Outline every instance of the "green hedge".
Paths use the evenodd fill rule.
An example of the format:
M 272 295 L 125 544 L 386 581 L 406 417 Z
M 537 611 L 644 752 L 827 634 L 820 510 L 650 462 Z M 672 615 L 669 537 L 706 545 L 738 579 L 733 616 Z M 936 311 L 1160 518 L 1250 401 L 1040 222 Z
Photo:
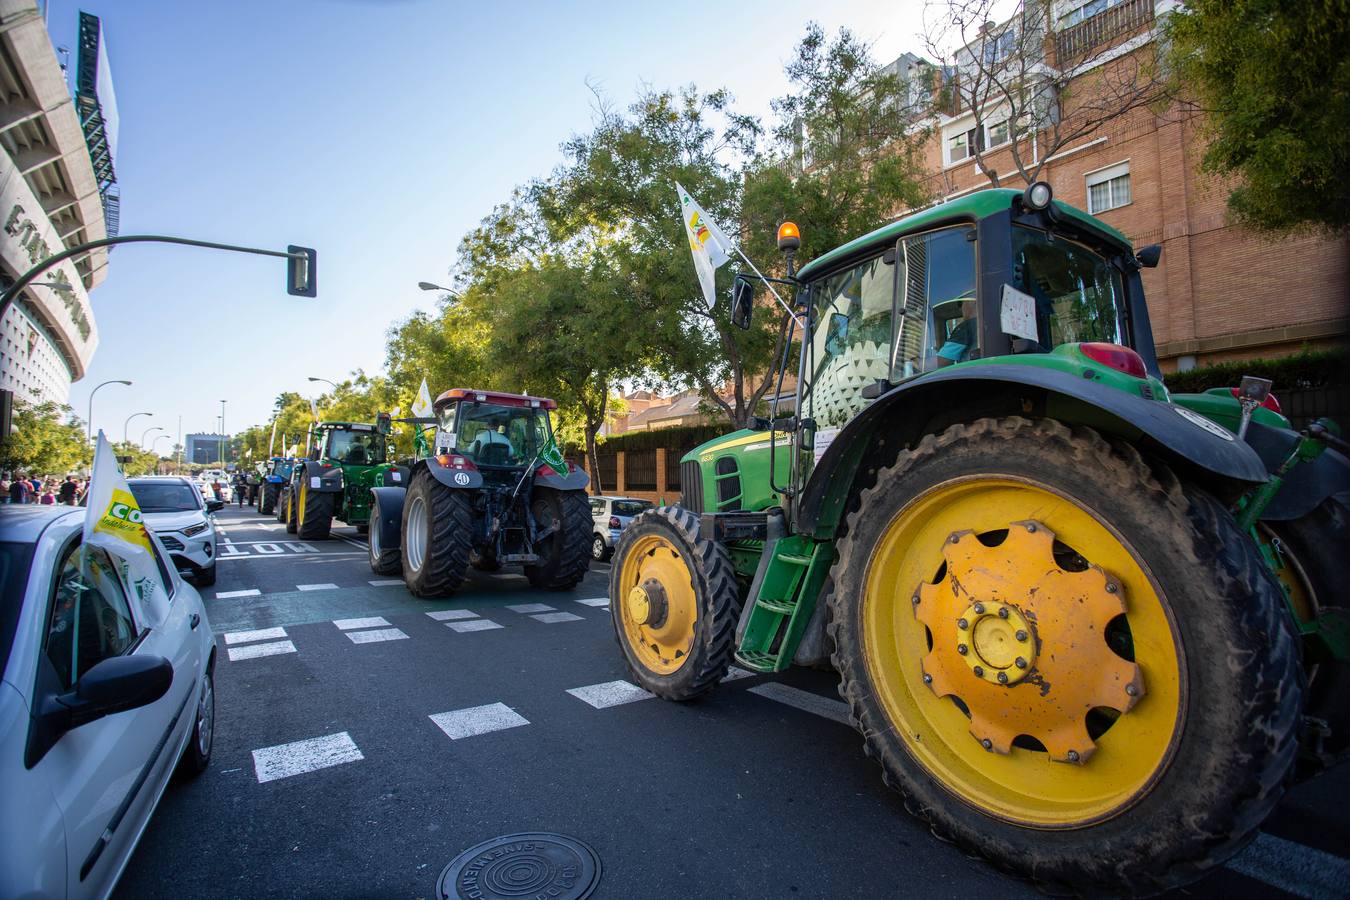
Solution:
M 1172 393 L 1199 393 L 1214 387 L 1236 387 L 1243 376 L 1248 375 L 1272 379 L 1274 392 L 1315 388 L 1346 383 L 1350 365 L 1350 348 L 1325 351 L 1305 350 L 1291 356 L 1271 359 L 1255 359 L 1216 364 L 1167 375 L 1164 380 Z
M 597 451 L 602 452 L 633 451 L 661 448 L 682 453 L 710 439 L 727 433 L 733 429 L 725 425 L 693 425 L 631 432 L 605 437 L 598 442 Z M 569 444 L 562 448 L 565 454 L 579 457 L 585 451 L 583 446 Z

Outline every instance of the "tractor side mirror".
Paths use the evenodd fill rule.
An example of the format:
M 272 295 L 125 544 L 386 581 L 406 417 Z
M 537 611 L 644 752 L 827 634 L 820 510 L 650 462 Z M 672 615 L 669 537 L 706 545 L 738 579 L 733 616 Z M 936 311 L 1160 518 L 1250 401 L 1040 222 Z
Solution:
M 734 279 L 731 312 L 731 323 L 742 330 L 748 330 L 751 324 L 755 291 L 754 282 L 739 275 Z
M 1154 268 L 1158 266 L 1162 251 L 1161 245 L 1153 244 L 1155 245 L 1149 245 L 1139 250 L 1136 255 L 1136 259 L 1140 266 L 1147 268 Z

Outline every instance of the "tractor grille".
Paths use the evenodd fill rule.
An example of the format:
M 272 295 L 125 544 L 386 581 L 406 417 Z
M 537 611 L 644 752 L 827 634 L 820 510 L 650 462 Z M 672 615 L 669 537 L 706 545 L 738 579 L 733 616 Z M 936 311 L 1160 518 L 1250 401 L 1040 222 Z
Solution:
M 184 550 L 184 544 L 174 536 L 168 534 L 158 533 L 157 535 L 166 549 L 171 550 Z
M 701 469 L 697 460 L 681 462 L 680 469 L 681 505 L 693 512 L 700 514 L 703 510 L 703 489 Z

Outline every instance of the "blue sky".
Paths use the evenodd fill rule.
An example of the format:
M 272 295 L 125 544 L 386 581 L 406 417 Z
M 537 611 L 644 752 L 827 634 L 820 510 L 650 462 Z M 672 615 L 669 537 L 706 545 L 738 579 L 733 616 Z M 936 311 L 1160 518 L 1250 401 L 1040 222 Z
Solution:
M 55 44 L 75 48 L 79 9 L 101 16 L 107 40 L 122 125 L 116 167 L 122 194 L 121 233 L 162 233 L 280 249 L 293 242 L 319 252 L 319 298 L 307 301 L 284 294 L 284 263 L 275 259 L 154 245 L 130 245 L 113 251 L 107 281 L 91 295 L 102 340 L 87 376 L 73 387 L 71 405 L 84 418 L 91 388 L 105 379 L 130 378 L 134 386 L 109 385 L 97 394 L 93 423 L 120 441 L 127 415 L 150 411 L 132 423 L 131 436 L 158 425 L 170 434 L 213 430 L 224 398 L 228 431 L 266 421 L 274 396 L 286 389 L 316 395 L 307 375 L 340 381 L 353 370 L 381 371 L 387 327 L 435 300 L 415 283 L 446 280 L 458 240 L 517 185 L 544 174 L 560 161 L 559 144 L 589 126 L 595 83 L 616 103 L 627 104 L 640 85 L 728 87 L 744 109 L 768 116 L 768 100 L 786 90 L 781 67 L 811 19 L 832 31 L 843 24 L 870 41 L 880 62 L 919 48 L 920 2 L 737 2 L 721 4 L 526 3 L 473 4 L 433 0 L 272 0 L 268 2 L 132 2 L 128 0 L 50 0 L 48 24 Z

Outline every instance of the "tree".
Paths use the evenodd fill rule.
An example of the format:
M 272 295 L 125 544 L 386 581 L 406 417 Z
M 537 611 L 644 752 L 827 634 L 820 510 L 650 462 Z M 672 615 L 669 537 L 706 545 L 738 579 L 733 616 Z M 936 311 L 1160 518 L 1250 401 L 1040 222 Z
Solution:
M 1345 232 L 1350 225 L 1350 24 L 1350 2 L 1342 0 L 1191 0 L 1172 16 L 1168 29 L 1172 50 L 1169 58 L 1178 88 L 1192 94 L 1206 116 L 1201 130 L 1209 141 L 1201 164 L 1207 172 L 1236 178 L 1227 205 L 1237 221 L 1252 228 L 1277 233 L 1311 230 Z
M 966 145 L 980 171 L 997 187 L 1010 173 L 995 170 L 987 151 L 1006 141 L 1017 176 L 1027 184 L 1035 181 L 1049 158 L 1117 118 L 1166 98 L 1169 85 L 1156 63 L 1155 45 L 1134 33 L 1151 26 L 1151 20 L 1122 20 L 1116 37 L 1083 42 L 1046 40 L 1054 31 L 1055 4 L 1047 0 L 1018 0 L 1011 16 L 996 25 L 995 13 L 1007 10 L 1002 0 L 937 0 L 925 10 L 925 48 L 948 74 L 940 95 L 948 113 L 973 117 Z M 1099 15 L 1123 15 L 1108 10 Z
M 0 469 L 32 475 L 62 475 L 89 468 L 92 462 L 92 451 L 86 440 L 84 426 L 68 406 L 61 406 L 49 401 L 37 405 L 15 397 L 13 413 L 13 433 L 0 439 Z

